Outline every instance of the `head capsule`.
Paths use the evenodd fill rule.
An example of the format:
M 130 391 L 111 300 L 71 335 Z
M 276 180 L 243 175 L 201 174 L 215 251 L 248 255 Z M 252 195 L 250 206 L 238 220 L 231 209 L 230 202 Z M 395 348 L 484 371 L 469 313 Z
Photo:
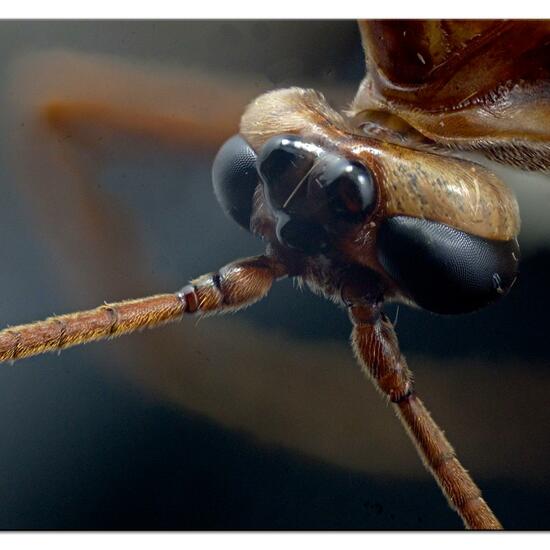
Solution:
M 463 313 L 483 307 L 507 293 L 516 278 L 519 258 L 517 239 L 520 224 L 517 203 L 512 193 L 493 173 L 477 164 L 417 145 L 402 144 L 363 135 L 344 118 L 329 107 L 322 97 L 314 91 L 292 88 L 264 94 L 250 104 L 241 121 L 241 133 L 256 152 L 256 175 L 261 185 L 263 223 L 259 232 L 272 242 L 310 257 L 306 265 L 310 267 L 320 252 L 330 261 L 317 270 L 308 268 L 305 277 L 318 278 L 312 284 L 327 290 L 337 299 L 342 271 L 360 272 L 365 269 L 379 275 L 384 298 L 400 298 L 436 313 Z

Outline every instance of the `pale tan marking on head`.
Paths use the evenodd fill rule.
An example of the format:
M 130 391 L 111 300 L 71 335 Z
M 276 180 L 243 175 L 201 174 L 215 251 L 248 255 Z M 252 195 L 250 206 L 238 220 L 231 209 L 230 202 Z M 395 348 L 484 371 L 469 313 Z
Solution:
M 480 237 L 499 240 L 510 240 L 518 235 L 520 224 L 519 211 L 514 195 L 492 172 L 472 162 L 416 148 L 365 136 L 352 127 L 350 120 L 333 110 L 318 92 L 297 88 L 292 88 L 265 93 L 250 104 L 241 120 L 241 133 L 256 151 L 269 139 L 280 134 L 294 134 L 344 156 L 361 162 L 373 172 L 379 188 L 381 216 L 406 215 L 441 222 Z

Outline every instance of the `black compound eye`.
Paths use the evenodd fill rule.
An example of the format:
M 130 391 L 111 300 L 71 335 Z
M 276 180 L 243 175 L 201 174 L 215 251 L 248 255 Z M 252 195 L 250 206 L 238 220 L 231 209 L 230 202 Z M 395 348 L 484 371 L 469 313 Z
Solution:
M 297 188 L 298 184 L 306 177 L 321 150 L 318 146 L 305 142 L 301 138 L 291 135 L 283 135 L 272 138 L 266 142 L 258 156 L 257 165 L 258 171 L 267 188 L 267 194 L 272 207 L 277 210 L 282 210 L 293 212 L 299 209 L 304 200 L 306 187 Z M 300 191 L 293 195 L 294 190 Z
M 239 135 L 235 135 L 223 144 L 215 158 L 212 169 L 212 177 L 215 195 L 222 208 L 229 216 L 246 229 L 250 230 L 250 221 L 252 210 L 252 202 L 254 191 L 258 183 L 258 174 L 256 168 L 256 154 L 249 144 Z
M 316 254 L 321 253 L 327 249 L 328 245 L 328 236 L 325 229 L 321 225 L 304 219 L 289 218 L 284 216 L 279 218 L 276 230 L 277 237 L 280 243 L 291 249 L 297 250 L 306 254 Z
M 441 223 L 405 216 L 397 216 L 385 220 L 380 226 L 377 239 L 378 259 L 386 271 L 419 306 L 430 311 L 449 314 L 470 312 L 490 304 L 508 292 L 517 276 L 519 253 L 518 240 L 500 241 L 487 239 L 472 235 Z
M 322 173 L 317 178 L 321 186 L 325 188 L 329 210 L 339 218 L 354 221 L 373 210 L 376 203 L 376 190 L 372 173 L 365 167 L 341 157 L 335 157 L 326 164 Z

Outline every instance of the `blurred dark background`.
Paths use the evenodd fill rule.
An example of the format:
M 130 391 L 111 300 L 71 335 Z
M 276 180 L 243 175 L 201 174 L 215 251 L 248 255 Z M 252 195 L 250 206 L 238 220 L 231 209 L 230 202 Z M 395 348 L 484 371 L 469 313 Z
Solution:
M 285 281 L 278 284 L 264 302 L 225 319 L 191 320 L 151 332 L 0 367 L 0 529 L 461 529 L 461 522 L 449 508 L 394 417 L 356 367 L 348 347 L 349 325 L 344 312 Z M 95 135 L 102 145 L 76 137 L 87 133 L 86 122 L 63 137 L 39 127 L 37 107 L 54 92 L 66 95 L 80 83 L 88 99 L 117 87 L 143 99 L 143 105 L 171 109 L 165 92 L 149 93 L 168 79 L 183 79 L 188 69 L 229 77 L 253 97 L 264 90 L 287 85 L 316 86 L 341 106 L 343 97 L 350 101 L 365 69 L 355 22 L 216 21 L 204 22 L 31 22 L 0 22 L 0 73 L 4 98 L 0 121 L 1 234 L 0 313 L 5 326 L 116 300 L 178 289 L 193 277 L 236 258 L 260 252 L 262 245 L 224 217 L 212 194 L 209 171 L 216 147 L 176 144 L 99 124 Z M 521 277 L 509 296 L 499 304 L 473 315 L 448 318 L 400 307 L 397 330 L 422 395 L 503 524 L 511 529 L 548 529 L 550 439 L 547 433 L 549 374 L 548 323 L 550 254 L 546 213 L 550 204 L 550 178 L 521 176 L 526 182 L 518 190 L 523 219 Z M 89 65 L 110 67 L 116 78 L 90 78 Z M 231 90 L 220 83 L 215 106 L 223 111 Z M 122 85 L 127 77 L 149 86 Z

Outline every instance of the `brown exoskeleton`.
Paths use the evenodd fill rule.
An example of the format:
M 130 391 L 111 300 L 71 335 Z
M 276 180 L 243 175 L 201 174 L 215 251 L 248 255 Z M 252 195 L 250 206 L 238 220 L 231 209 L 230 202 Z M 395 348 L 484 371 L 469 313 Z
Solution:
M 443 435 L 415 393 L 410 372 L 399 350 L 393 327 L 380 309 L 386 300 L 400 300 L 440 313 L 457 313 L 474 310 L 500 298 L 510 289 L 517 271 L 519 218 L 515 201 L 503 183 L 481 166 L 450 156 L 443 146 L 480 150 L 493 157 L 530 169 L 548 168 L 548 141 L 543 128 L 548 115 L 547 25 L 540 23 L 529 33 L 518 23 L 386 23 L 361 24 L 370 71 L 349 113 L 341 115 L 332 110 L 317 92 L 292 88 L 263 95 L 250 105 L 242 119 L 240 133 L 221 149 L 214 166 L 214 186 L 222 206 L 236 221 L 267 242 L 266 255 L 230 264 L 218 272 L 201 277 L 178 293 L 104 306 L 92 311 L 57 317 L 41 323 L 8 329 L 0 335 L 1 359 L 10 360 L 120 334 L 182 317 L 185 312 L 205 314 L 238 309 L 263 297 L 277 278 L 292 276 L 348 309 L 353 326 L 353 343 L 359 361 L 394 407 L 453 507 L 457 509 L 469 528 L 496 528 L 500 526 Z M 462 71 L 467 61 L 479 58 L 477 70 Z M 409 52 L 408 64 L 402 64 L 402 51 Z M 513 65 L 510 55 L 527 62 Z M 497 52 L 503 64 L 493 63 Z

